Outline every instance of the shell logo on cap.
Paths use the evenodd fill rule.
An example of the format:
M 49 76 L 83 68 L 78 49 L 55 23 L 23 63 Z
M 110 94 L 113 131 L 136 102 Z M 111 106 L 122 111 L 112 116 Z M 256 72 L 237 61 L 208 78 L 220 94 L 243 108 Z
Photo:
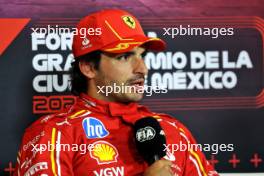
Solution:
M 116 148 L 111 144 L 105 141 L 97 141 L 92 144 L 93 148 L 90 151 L 90 156 L 94 159 L 96 160 L 99 165 L 103 164 L 107 164 L 115 162 L 117 162 L 118 152 Z
M 91 42 L 85 37 L 82 42 L 82 45 L 85 46 L 89 44 Z
M 90 47 L 93 45 L 89 42 L 91 41 L 86 37 L 85 37 L 82 42 L 82 49 L 85 49 Z
M 136 23 L 134 19 L 132 18 L 134 17 L 128 16 L 123 16 L 122 18 L 126 25 L 133 29 L 135 29 L 136 25 Z

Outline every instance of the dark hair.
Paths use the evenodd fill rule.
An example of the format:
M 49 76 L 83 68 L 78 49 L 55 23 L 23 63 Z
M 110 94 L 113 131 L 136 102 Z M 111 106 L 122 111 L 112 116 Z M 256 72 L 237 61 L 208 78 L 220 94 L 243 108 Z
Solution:
M 94 68 L 98 70 L 99 68 L 101 57 L 101 51 L 93 51 L 93 52 L 86 54 L 76 58 L 74 62 L 72 62 L 72 67 L 70 71 L 70 75 L 71 83 L 70 82 L 71 88 L 71 92 L 75 95 L 80 95 L 80 93 L 84 93 L 87 92 L 88 86 L 87 81 L 87 77 L 83 75 L 81 71 L 80 72 L 79 64 L 80 62 L 84 62 L 93 64 Z

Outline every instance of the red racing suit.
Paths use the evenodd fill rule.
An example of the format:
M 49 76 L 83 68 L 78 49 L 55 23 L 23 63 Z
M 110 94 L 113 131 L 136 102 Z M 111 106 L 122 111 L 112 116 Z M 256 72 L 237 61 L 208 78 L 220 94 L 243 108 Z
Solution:
M 173 162 L 174 176 L 213 176 L 218 175 L 200 150 L 176 150 L 169 146 L 175 146 L 170 144 L 196 144 L 196 143 L 190 132 L 178 121 L 167 115 L 150 112 L 146 107 L 133 103 L 126 105 L 118 103 L 112 103 L 96 100 L 84 94 L 77 98 L 77 102 L 64 112 L 45 116 L 33 123 L 30 127 L 26 129 L 18 155 L 15 176 L 70 176 L 74 175 L 81 176 L 131 176 L 142 175 L 148 166 L 137 152 L 133 137 L 133 123 L 139 119 L 148 116 L 152 116 L 158 120 L 165 133 L 167 144 L 167 154 L 164 158 Z

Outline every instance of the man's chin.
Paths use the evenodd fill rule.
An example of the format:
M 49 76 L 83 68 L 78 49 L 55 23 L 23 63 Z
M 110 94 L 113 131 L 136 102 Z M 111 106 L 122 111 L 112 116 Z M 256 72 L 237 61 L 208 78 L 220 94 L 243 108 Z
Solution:
M 123 101 L 122 102 L 128 103 L 133 102 L 137 102 L 141 100 L 142 100 L 143 96 L 143 94 L 139 93 L 131 93 L 129 94 L 123 95 L 122 98 Z

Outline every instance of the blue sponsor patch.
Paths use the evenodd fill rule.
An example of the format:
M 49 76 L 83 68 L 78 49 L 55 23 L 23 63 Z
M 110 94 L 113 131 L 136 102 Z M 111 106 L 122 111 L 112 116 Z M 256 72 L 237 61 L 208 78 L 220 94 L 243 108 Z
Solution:
M 87 117 L 89 118 L 85 118 L 82 123 L 83 128 L 85 132 L 87 138 L 90 139 L 103 138 L 109 135 L 109 133 L 102 122 L 98 119 L 91 117 Z

